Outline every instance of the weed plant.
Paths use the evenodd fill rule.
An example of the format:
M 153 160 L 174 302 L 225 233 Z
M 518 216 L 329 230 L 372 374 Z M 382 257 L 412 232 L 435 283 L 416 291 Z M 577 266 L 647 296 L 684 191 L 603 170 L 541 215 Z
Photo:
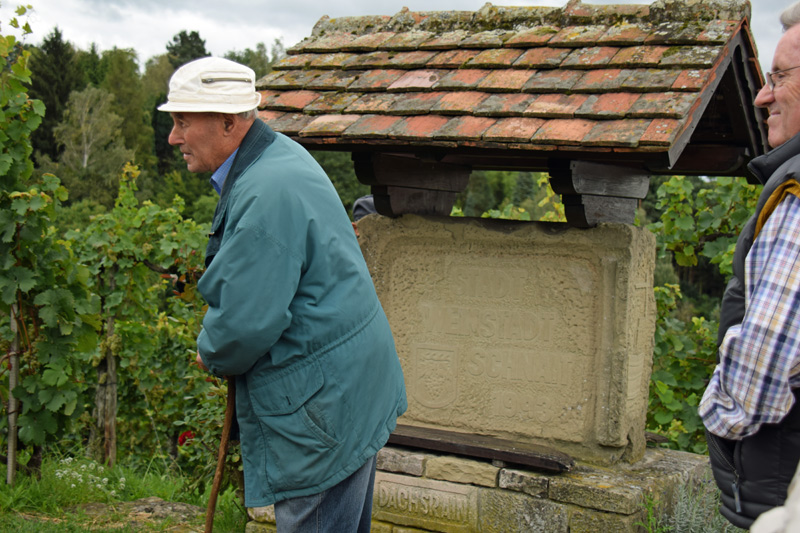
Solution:
M 709 469 L 700 480 L 691 479 L 677 487 L 672 502 L 668 505 L 648 495 L 644 501 L 645 520 L 639 523 L 647 533 L 745 533 L 745 531 L 730 524 L 719 512 L 720 495 Z

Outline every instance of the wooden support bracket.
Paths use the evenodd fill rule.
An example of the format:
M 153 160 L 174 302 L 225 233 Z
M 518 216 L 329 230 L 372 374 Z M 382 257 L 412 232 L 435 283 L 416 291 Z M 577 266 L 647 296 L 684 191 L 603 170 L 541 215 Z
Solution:
M 457 194 L 467 186 L 471 170 L 469 166 L 444 163 L 436 161 L 429 161 L 410 156 L 375 153 L 361 153 L 355 152 L 353 158 L 356 175 L 360 182 L 371 186 L 377 212 L 387 216 L 397 216 L 408 213 L 421 214 L 449 215 Z
M 561 194 L 568 222 L 571 226 L 585 228 L 592 227 L 602 222 L 633 223 L 638 200 L 644 198 L 648 191 L 650 175 L 643 169 L 581 161 L 553 160 L 549 162 L 550 174 L 550 182 L 554 192 Z

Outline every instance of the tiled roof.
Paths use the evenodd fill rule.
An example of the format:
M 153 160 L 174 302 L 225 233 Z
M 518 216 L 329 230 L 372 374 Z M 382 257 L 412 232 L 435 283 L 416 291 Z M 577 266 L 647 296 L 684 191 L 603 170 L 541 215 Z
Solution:
M 699 173 L 709 171 L 692 164 L 710 165 L 709 157 L 693 157 L 710 146 L 725 145 L 730 153 L 719 156 L 718 170 L 741 174 L 744 161 L 766 150 L 766 136 L 760 113 L 750 103 L 763 82 L 748 27 L 750 4 L 743 0 L 660 0 L 651 5 L 585 5 L 573 0 L 564 7 L 498 7 L 488 4 L 476 12 L 411 12 L 405 9 L 394 15 L 319 20 L 310 36 L 289 50 L 288 56 L 257 84 L 262 93 L 261 117 L 275 129 L 292 136 L 310 148 L 360 151 L 439 150 L 454 161 L 485 166 L 542 166 L 547 158 L 592 153 L 591 157 L 640 162 L 654 172 L 667 172 L 674 166 Z M 731 160 L 740 162 L 731 170 Z

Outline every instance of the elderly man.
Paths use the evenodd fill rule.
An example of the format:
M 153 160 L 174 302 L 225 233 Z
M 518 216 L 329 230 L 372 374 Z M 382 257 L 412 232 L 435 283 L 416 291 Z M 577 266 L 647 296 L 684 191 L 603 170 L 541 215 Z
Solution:
M 771 73 L 767 73 L 767 83 L 757 95 L 754 104 L 768 111 L 768 138 L 772 151 L 751 161 L 750 169 L 764 184 L 753 218 L 746 224 L 737 242 L 734 258 L 734 274 L 723 297 L 720 320 L 718 363 L 700 404 L 699 411 L 706 427 L 712 468 L 722 494 L 721 512 L 734 525 L 746 528 L 762 513 L 784 502 L 790 482 L 800 459 L 800 357 L 800 167 L 800 2 L 785 10 L 781 17 L 785 32 L 777 46 Z
M 211 183 L 220 194 L 206 253 L 206 270 L 197 286 L 209 306 L 197 342 L 197 364 L 218 376 L 235 376 L 236 410 L 244 466 L 246 506 L 261 507 L 275 503 L 278 531 L 369 531 L 376 453 L 386 442 L 406 404 L 404 382 L 388 321 L 380 304 L 346 212 L 325 172 L 303 148 L 256 118 L 261 95 L 255 91 L 253 70 L 221 58 L 202 58 L 180 67 L 171 78 L 168 99 L 158 110 L 170 112 L 174 122 L 168 141 L 179 148 L 190 172 L 213 172 Z

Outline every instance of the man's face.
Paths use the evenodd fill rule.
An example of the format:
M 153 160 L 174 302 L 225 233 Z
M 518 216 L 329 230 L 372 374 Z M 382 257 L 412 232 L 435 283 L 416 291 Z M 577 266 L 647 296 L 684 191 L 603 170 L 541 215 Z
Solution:
M 783 144 L 800 131 L 800 68 L 773 75 L 774 88 L 770 89 L 768 85 L 764 86 L 758 94 L 754 102 L 756 106 L 765 108 L 769 111 L 768 126 L 768 139 L 770 146 L 774 148 Z M 772 68 L 773 72 L 800 66 L 800 26 L 794 26 L 785 32 L 779 41 L 775 51 Z
M 183 113 L 173 112 L 171 115 L 174 123 L 168 139 L 169 144 L 179 147 L 185 161 L 190 172 L 212 172 L 221 166 L 232 152 L 226 152 L 224 135 L 225 125 L 223 115 L 216 113 Z

